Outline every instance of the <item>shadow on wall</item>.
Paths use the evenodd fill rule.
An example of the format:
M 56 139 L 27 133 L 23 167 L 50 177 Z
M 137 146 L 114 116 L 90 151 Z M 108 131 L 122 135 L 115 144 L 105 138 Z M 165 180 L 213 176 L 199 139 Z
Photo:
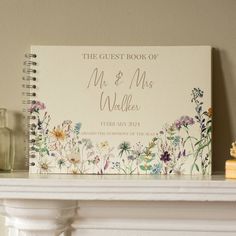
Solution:
M 25 133 L 24 126 L 25 128 L 24 121 L 24 117 L 22 113 L 18 112 L 14 112 L 10 114 L 12 116 L 13 124 L 13 132 L 15 139 L 15 155 L 14 166 L 14 170 L 28 170 L 27 163 L 28 165 L 28 162 L 25 156 Z
M 213 115 L 214 113 L 213 124 L 213 172 L 220 172 L 224 171 L 225 162 L 229 157 L 229 149 L 231 145 L 232 139 L 233 141 L 232 135 L 231 122 L 230 124 L 229 104 L 227 98 L 227 93 L 225 85 L 227 80 L 232 80 L 232 76 L 225 77 L 222 68 L 222 56 L 224 59 L 224 64 L 227 64 L 225 52 L 217 49 L 213 49 L 212 58 L 213 65 L 212 78 L 212 85 Z

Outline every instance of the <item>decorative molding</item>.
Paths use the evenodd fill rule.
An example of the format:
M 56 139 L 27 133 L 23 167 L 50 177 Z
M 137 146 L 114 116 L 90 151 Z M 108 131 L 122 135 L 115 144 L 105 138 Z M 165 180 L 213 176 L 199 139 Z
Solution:
M 193 233 L 197 233 L 207 235 L 213 235 L 221 233 L 225 235 L 235 233 L 236 235 L 236 229 L 235 222 L 236 218 L 235 209 L 235 203 L 229 202 L 200 202 L 178 202 L 168 201 L 146 202 L 141 201 L 135 202 L 125 201 L 121 202 L 113 201 L 91 201 L 84 202 L 79 202 L 79 218 L 73 222 L 72 226 L 74 230 L 74 235 L 100 235 L 104 232 L 108 235 L 128 235 L 132 232 L 136 232 L 139 235 L 154 235 L 158 233 L 166 235 L 168 231 L 175 235 L 192 235 Z M 88 234 L 85 232 L 91 232 Z
M 194 176 L 89 176 L 57 175 L 29 175 L 25 173 L 13 173 L 11 174 L 0 174 L 0 214 L 7 216 L 6 224 L 9 228 L 9 236 L 23 236 L 42 235 L 47 236 L 52 235 L 59 236 L 62 232 L 66 235 L 77 236 L 90 236 L 94 235 L 101 236 L 107 235 L 122 236 L 154 236 L 158 234 L 168 236 L 187 235 L 196 236 L 201 235 L 216 236 L 236 235 L 236 228 L 235 224 L 236 218 L 235 210 L 236 204 L 236 181 L 230 180 L 225 180 L 223 176 L 200 177 Z
M 33 174 L 29 175 L 22 173 L 21 177 L 12 175 L 0 176 L 0 198 L 15 199 L 33 199 L 36 195 L 38 199 L 77 200 L 131 200 L 158 201 L 162 200 L 175 201 L 236 201 L 236 181 L 225 180 L 223 176 L 201 177 L 179 176 L 96 176 L 50 175 L 37 175 Z
M 3 200 L 3 210 L 2 214 L 6 216 L 6 226 L 10 229 L 9 236 L 24 235 L 43 235 L 47 236 L 52 235 L 59 235 L 63 232 L 65 232 L 70 229 L 70 224 L 76 213 L 77 205 L 76 201 L 63 201 L 27 200 Z
M 121 220 L 104 218 L 100 220 L 96 219 L 83 220 L 73 224 L 73 227 L 78 230 L 102 230 L 117 231 L 115 230 L 124 231 L 171 231 L 180 232 L 178 231 L 185 232 L 226 232 L 232 232 L 236 233 L 235 221 L 229 222 L 219 221 L 207 222 L 203 220 L 195 221 L 179 219 L 180 220 L 146 220 L 148 219 L 138 220 L 123 219 Z

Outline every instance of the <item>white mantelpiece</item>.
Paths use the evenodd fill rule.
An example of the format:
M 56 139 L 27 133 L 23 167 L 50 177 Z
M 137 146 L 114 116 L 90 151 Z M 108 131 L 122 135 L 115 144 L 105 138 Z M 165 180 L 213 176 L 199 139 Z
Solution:
M 152 176 L 84 176 L 62 175 L 29 175 L 25 173 L 13 173 L 11 174 L 0 174 L 0 201 L 2 214 L 7 216 L 7 224 L 11 229 L 9 235 L 46 235 L 58 235 L 62 232 L 67 232 L 67 235 L 78 236 L 105 235 L 154 236 L 159 232 L 163 235 L 171 236 L 178 235 L 236 235 L 236 181 L 230 180 L 225 180 L 223 176 L 202 177 Z

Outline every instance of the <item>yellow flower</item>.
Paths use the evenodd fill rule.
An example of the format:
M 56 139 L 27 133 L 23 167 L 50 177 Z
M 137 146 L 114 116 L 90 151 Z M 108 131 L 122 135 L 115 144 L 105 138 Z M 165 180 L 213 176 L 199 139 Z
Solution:
M 50 168 L 51 168 L 50 164 L 51 163 L 45 160 L 44 161 L 40 161 L 39 163 L 40 173 L 46 173 L 50 172 Z
M 98 145 L 101 150 L 105 150 L 109 148 L 109 145 L 107 141 L 103 141 L 105 142 L 100 142 L 99 145 Z
M 40 168 L 46 171 L 50 168 L 49 167 L 47 163 L 41 163 L 40 167 L 42 167 Z
M 149 161 L 153 158 L 152 157 L 151 155 L 147 155 L 144 157 L 145 161 Z
M 72 164 L 76 165 L 76 164 L 80 163 L 80 157 L 79 153 L 72 153 L 68 155 L 66 156 L 68 157 L 66 157 L 68 161 Z
M 213 109 L 210 107 L 207 112 L 208 117 L 211 118 L 213 114 Z
M 79 169 L 72 169 L 72 174 L 77 175 L 79 173 L 78 170 Z
M 235 158 L 236 158 L 236 141 L 232 143 L 232 148 L 230 150 L 230 155 Z
M 57 140 L 62 140 L 63 141 L 65 139 L 66 135 L 64 131 L 62 129 L 58 128 L 54 128 L 52 132 L 51 133 L 53 137 Z

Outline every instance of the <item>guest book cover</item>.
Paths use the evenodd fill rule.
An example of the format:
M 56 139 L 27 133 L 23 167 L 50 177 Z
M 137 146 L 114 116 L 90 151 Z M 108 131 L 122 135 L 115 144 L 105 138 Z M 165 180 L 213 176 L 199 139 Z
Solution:
M 195 174 L 206 175 L 211 173 L 211 136 L 212 130 L 211 119 L 212 115 L 211 102 L 211 46 L 175 46 L 161 47 L 155 46 L 133 47 L 111 46 L 32 46 L 30 55 L 36 55 L 29 71 L 35 73 L 36 81 L 30 79 L 31 94 L 35 95 L 29 109 L 31 119 L 30 124 L 30 172 L 35 173 L 109 174 Z

